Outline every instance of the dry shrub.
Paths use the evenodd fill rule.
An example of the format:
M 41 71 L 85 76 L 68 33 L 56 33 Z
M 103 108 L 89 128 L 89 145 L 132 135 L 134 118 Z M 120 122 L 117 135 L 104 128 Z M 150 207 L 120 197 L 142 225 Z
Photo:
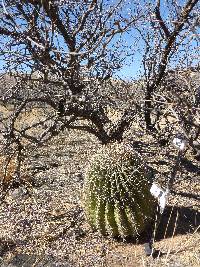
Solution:
M 16 158 L 14 157 L 6 158 L 5 156 L 1 156 L 0 159 L 0 183 L 4 186 L 9 185 L 13 180 L 15 175 L 16 169 Z
M 14 184 L 14 183 L 18 182 L 18 184 L 21 183 L 26 183 L 26 182 L 30 183 L 30 177 L 27 172 L 26 172 L 24 167 L 23 164 L 21 164 L 20 169 L 20 179 L 21 180 L 17 179 L 18 175 L 18 164 L 16 155 L 11 155 L 13 156 L 1 156 L 0 159 L 0 185 L 3 190 L 4 191 Z
M 111 107 L 107 107 L 107 110 L 106 108 L 108 118 L 113 122 L 117 122 L 122 116 L 122 112 L 118 109 L 113 108 Z

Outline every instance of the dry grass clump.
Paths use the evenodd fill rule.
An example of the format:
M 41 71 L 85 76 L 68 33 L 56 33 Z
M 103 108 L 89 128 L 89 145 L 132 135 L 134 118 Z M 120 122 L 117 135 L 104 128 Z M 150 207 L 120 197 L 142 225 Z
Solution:
M 1 156 L 0 159 L 0 181 L 1 185 L 5 188 L 6 187 L 13 182 L 15 175 L 17 166 L 16 161 L 16 157 L 12 157 L 8 158 L 4 156 Z
M 16 155 L 6 156 L 5 155 L 0 157 L 0 187 L 3 192 L 8 190 L 11 187 L 19 186 L 21 184 L 31 183 L 31 177 L 26 170 L 25 165 L 24 167 L 22 162 L 20 168 L 20 176 L 18 175 L 19 169 L 19 164 L 17 160 L 17 156 Z
M 114 123 L 118 121 L 121 117 L 123 113 L 119 110 L 121 109 L 116 109 L 109 107 L 108 106 L 106 110 L 108 118 Z

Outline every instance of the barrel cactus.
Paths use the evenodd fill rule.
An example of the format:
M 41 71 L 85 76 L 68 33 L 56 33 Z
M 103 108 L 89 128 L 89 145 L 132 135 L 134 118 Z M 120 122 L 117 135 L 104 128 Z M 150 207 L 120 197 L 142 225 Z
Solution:
M 84 205 L 87 219 L 92 228 L 99 231 L 103 235 L 109 235 L 113 237 L 121 237 L 136 236 L 143 231 L 152 219 L 155 209 L 155 201 L 150 192 L 152 173 L 137 153 L 124 144 L 111 144 L 105 146 L 92 158 L 85 175 L 84 194 Z

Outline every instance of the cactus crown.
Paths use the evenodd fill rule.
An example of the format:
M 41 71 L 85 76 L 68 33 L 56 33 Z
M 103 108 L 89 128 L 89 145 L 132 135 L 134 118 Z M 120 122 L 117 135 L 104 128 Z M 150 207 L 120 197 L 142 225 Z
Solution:
M 89 166 L 86 171 L 84 190 L 84 204 L 87 218 L 92 228 L 99 231 L 104 235 L 109 234 L 112 236 L 120 236 L 124 237 L 129 236 L 134 236 L 142 232 L 153 216 L 154 210 L 154 200 L 150 193 L 150 182 L 151 172 L 140 157 L 124 144 L 110 144 L 103 147 L 92 159 Z

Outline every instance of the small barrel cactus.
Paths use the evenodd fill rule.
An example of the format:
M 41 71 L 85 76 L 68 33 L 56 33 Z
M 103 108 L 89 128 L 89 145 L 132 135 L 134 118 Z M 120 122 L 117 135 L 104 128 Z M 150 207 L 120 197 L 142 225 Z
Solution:
M 155 201 L 150 192 L 152 173 L 150 170 L 136 152 L 135 152 L 127 146 L 122 144 L 110 144 L 103 147 L 92 159 L 86 171 L 84 189 L 84 203 L 87 219 L 94 230 L 98 230 L 102 235 L 110 235 L 113 237 L 122 237 L 135 236 L 142 232 L 152 219 L 155 209 Z

